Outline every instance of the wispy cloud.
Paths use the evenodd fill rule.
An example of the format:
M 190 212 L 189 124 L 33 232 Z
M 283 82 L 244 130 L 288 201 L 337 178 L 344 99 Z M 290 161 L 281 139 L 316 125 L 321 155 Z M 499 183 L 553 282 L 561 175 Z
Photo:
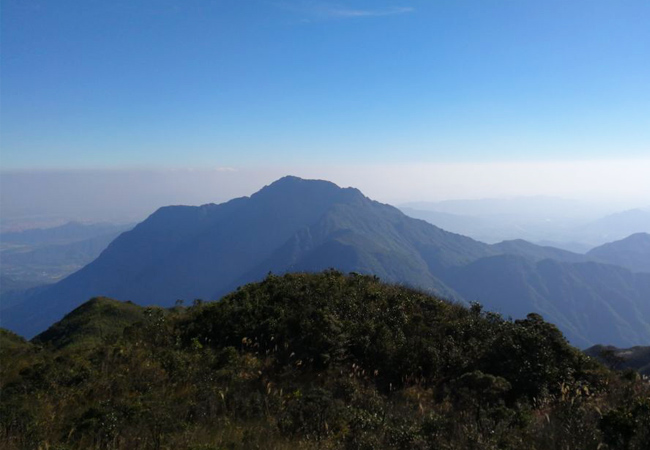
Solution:
M 370 17 L 376 17 L 398 15 L 415 12 L 415 8 L 411 7 L 362 8 L 353 8 L 332 3 L 320 1 L 303 1 L 305 2 L 281 3 L 276 3 L 276 6 L 299 13 L 306 14 L 313 18 L 328 19 L 348 19 Z
M 413 12 L 415 8 L 409 7 L 393 7 L 393 8 L 369 10 L 367 9 L 356 9 L 334 8 L 325 9 L 323 13 L 328 16 L 332 17 L 349 18 L 362 17 L 385 16 L 409 13 Z

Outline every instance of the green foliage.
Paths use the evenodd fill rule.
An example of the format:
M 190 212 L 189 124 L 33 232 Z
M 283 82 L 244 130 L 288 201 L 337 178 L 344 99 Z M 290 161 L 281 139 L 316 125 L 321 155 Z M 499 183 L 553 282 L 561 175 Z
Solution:
M 649 443 L 650 441 L 650 398 L 638 399 L 632 404 L 619 407 L 611 410 L 604 415 L 600 422 L 600 427 L 603 433 L 605 442 L 613 449 L 621 449 L 626 450 L 632 448 L 642 448 L 638 446 Z
M 407 288 L 382 284 L 374 277 L 328 271 L 320 274 L 269 275 L 263 282 L 244 286 L 217 303 L 194 302 L 191 307 L 143 308 L 106 299 L 93 299 L 30 343 L 10 333 L 0 333 L 2 367 L 15 368 L 2 373 L 2 403 L 0 407 L 0 446 L 9 449 L 55 448 L 66 449 L 246 449 L 250 448 L 405 449 L 642 449 L 650 434 L 650 402 L 648 385 L 641 379 L 611 372 L 569 346 L 556 328 L 535 315 L 513 322 L 474 305 L 468 309 Z
M 110 340 L 115 341 L 120 338 L 123 330 L 128 326 L 142 320 L 143 312 L 142 308 L 130 302 L 121 302 L 104 297 L 96 297 L 78 307 L 70 314 L 33 339 L 33 343 L 52 346 L 58 349 L 69 346 L 94 345 L 102 341 Z
M 0 328 L 0 380 L 6 383 L 16 378 L 21 370 L 33 364 L 33 360 L 36 353 L 36 347 L 23 338 L 8 330 Z

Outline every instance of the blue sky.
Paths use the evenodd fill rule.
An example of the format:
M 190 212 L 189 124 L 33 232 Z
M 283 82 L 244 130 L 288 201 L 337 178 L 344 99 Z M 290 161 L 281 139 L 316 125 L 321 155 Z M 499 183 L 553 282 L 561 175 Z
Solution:
M 470 163 L 628 159 L 650 159 L 650 2 L 644 0 L 464 0 L 389 1 L 123 0 L 2 0 L 2 169 L 173 168 L 233 167 L 237 169 L 298 164 L 311 167 L 322 165 Z

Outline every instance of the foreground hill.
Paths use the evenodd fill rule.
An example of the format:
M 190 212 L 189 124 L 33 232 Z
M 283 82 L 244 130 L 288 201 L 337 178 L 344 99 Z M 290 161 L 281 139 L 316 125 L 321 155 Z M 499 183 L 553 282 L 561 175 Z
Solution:
M 449 298 L 467 302 L 477 301 L 506 315 L 522 317 L 529 312 L 543 313 L 546 319 L 559 325 L 574 345 L 585 347 L 602 342 L 622 346 L 638 345 L 650 341 L 650 274 L 633 274 L 628 270 L 604 264 L 583 263 L 584 256 L 516 240 L 492 246 L 438 228 L 421 220 L 410 218 L 391 206 L 372 201 L 355 189 L 342 189 L 329 182 L 286 177 L 247 197 L 235 199 L 224 204 L 196 207 L 178 206 L 162 208 L 132 230 L 121 235 L 91 264 L 20 305 L 3 311 L 3 325 L 29 338 L 42 331 L 88 298 L 102 296 L 169 307 L 179 299 L 190 301 L 195 299 L 214 300 L 243 284 L 262 279 L 268 272 L 279 273 L 294 271 L 316 272 L 332 267 L 345 271 L 376 275 L 383 280 L 413 286 Z
M 644 449 L 650 432 L 649 387 L 632 376 L 616 375 L 567 344 L 559 330 L 533 313 L 523 320 L 509 321 L 475 306 L 467 308 L 406 288 L 382 284 L 374 277 L 328 271 L 320 274 L 295 274 L 267 277 L 263 282 L 244 286 L 218 302 L 162 310 L 97 298 L 82 305 L 30 343 L 8 332 L 0 333 L 3 401 L 0 407 L 0 444 L 1 448 L 132 449 L 249 449 L 330 448 L 353 449 L 578 449 Z
M 622 266 L 636 272 L 645 272 L 650 273 L 650 234 L 646 233 L 636 233 L 624 239 L 603 245 L 589 251 L 587 255 L 595 259 L 612 264 Z

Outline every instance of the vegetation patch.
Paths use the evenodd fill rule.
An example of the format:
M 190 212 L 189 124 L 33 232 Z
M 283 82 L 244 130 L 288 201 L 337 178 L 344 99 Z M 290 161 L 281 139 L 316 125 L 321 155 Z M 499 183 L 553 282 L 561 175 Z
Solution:
M 383 284 L 374 277 L 328 271 L 318 274 L 269 275 L 264 281 L 244 286 L 216 303 L 195 302 L 192 306 L 169 309 L 144 308 L 107 299 L 92 299 L 30 343 L 4 331 L 2 335 L 2 389 L 0 428 L 3 449 L 230 449 L 313 448 L 336 449 L 644 449 L 650 439 L 650 390 L 635 372 L 613 372 L 569 345 L 557 328 L 533 313 L 523 320 L 507 320 L 476 305 L 466 308 L 405 287 Z

